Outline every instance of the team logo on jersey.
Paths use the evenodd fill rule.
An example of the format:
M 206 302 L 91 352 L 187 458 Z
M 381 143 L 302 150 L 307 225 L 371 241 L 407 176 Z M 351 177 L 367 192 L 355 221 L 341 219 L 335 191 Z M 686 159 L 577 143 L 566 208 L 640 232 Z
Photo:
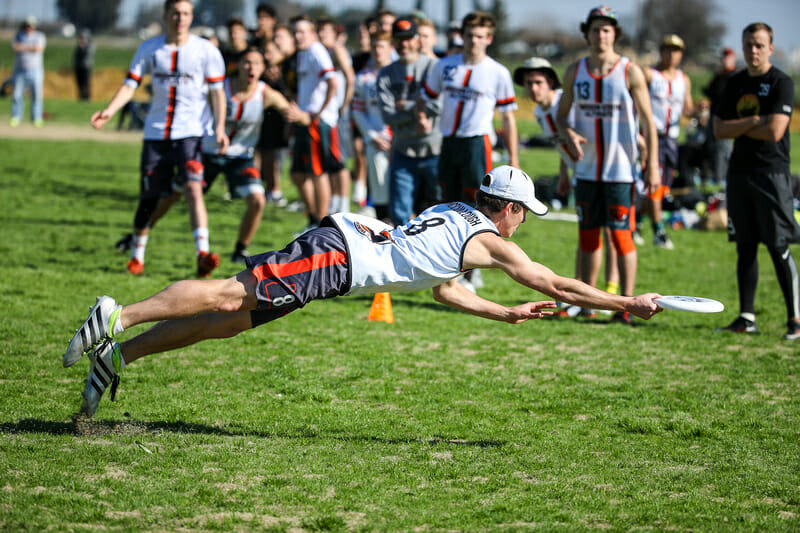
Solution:
M 453 65 L 449 65 L 443 68 L 443 76 L 444 80 L 448 81 L 452 81 L 454 80 L 455 72 L 457 69 L 457 67 Z
M 761 83 L 760 86 L 758 94 L 760 96 L 768 96 L 770 89 L 770 84 L 765 83 Z
M 355 220 L 353 223 L 356 230 L 357 231 L 368 238 L 373 242 L 377 244 L 386 244 L 392 242 L 392 237 L 388 231 L 383 231 L 377 234 L 370 228 L 364 224 Z
M 737 114 L 740 118 L 752 116 L 760 114 L 760 104 L 757 96 L 752 94 L 743 94 L 737 102 L 736 108 Z

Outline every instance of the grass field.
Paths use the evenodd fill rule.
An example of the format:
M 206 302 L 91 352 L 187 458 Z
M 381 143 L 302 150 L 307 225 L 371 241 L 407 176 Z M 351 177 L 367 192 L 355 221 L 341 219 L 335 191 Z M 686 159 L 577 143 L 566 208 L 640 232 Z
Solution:
M 213 341 L 139 361 L 124 370 L 116 402 L 104 399 L 93 422 L 73 423 L 88 365 L 85 359 L 70 369 L 61 368 L 60 355 L 97 295 L 110 294 L 123 304 L 136 301 L 193 272 L 193 245 L 182 203 L 156 228 L 149 243 L 146 275 L 135 279 L 124 272 L 125 259 L 110 246 L 129 226 L 136 200 L 139 145 L 74 142 L 35 142 L 0 139 L 3 209 L 0 352 L 0 530 L 94 530 L 433 531 L 560 530 L 797 531 L 800 527 L 800 345 L 783 342 L 785 311 L 771 264 L 764 250 L 756 307 L 762 335 L 744 337 L 712 331 L 734 318 L 737 308 L 733 248 L 722 233 L 674 232 L 675 252 L 641 247 L 638 291 L 705 295 L 722 300 L 729 309 L 718 316 L 668 312 L 629 328 L 596 320 L 552 319 L 514 326 L 481 320 L 437 305 L 427 292 L 393 295 L 395 324 L 367 322 L 370 298 L 347 298 L 315 303 L 279 321 L 226 341 Z M 514 238 L 532 257 L 567 275 L 572 271 L 576 233 L 574 223 L 529 219 Z M 212 247 L 227 255 L 234 241 L 242 204 L 225 202 L 218 187 L 209 196 Z M 300 215 L 269 209 L 252 250 L 280 247 L 304 224 Z M 483 296 L 509 304 L 540 298 L 495 272 L 486 272 Z M 525 168 L 555 169 L 554 152 L 528 150 L 523 158 Z M 215 278 L 231 275 L 239 269 L 225 260 Z

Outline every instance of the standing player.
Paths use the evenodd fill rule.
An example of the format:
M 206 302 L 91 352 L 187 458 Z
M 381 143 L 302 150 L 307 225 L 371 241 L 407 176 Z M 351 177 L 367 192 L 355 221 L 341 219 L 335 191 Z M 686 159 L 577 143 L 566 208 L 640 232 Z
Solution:
M 443 200 L 474 202 L 474 196 L 480 185 L 480 180 L 491 167 L 493 121 L 495 108 L 500 111 L 505 139 L 511 166 L 518 166 L 518 138 L 516 124 L 513 112 L 517 108 L 511 75 L 505 67 L 487 55 L 486 50 L 492 42 L 496 24 L 491 15 L 477 11 L 467 15 L 463 20 L 462 29 L 465 44 L 463 53 L 445 57 L 436 64 L 428 76 L 422 94 L 425 101 L 434 100 L 442 96 L 442 111 L 440 125 L 443 139 L 438 169 L 438 178 L 442 188 Z
M 368 190 L 375 212 L 375 217 L 381 220 L 389 220 L 390 216 L 389 208 L 390 190 L 388 179 L 389 153 L 392 143 L 392 132 L 383 120 L 377 86 L 378 71 L 391 63 L 392 46 L 390 33 L 377 32 L 371 36 L 371 61 L 356 75 L 355 92 L 353 103 L 353 118 L 364 140 L 365 153 L 367 162 Z
M 740 314 L 725 330 L 736 332 L 757 333 L 754 303 L 758 277 L 757 251 L 759 243 L 764 243 L 769 251 L 784 298 L 787 312 L 787 329 L 784 339 L 791 340 L 800 338 L 800 303 L 797 266 L 788 245 L 800 242 L 800 229 L 794 219 L 790 170 L 790 138 L 789 127 L 794 99 L 794 85 L 790 78 L 771 64 L 770 57 L 774 49 L 772 28 L 764 23 L 752 23 L 745 28 L 742 35 L 743 53 L 747 68 L 731 77 L 726 86 L 714 125 L 715 136 L 719 139 L 734 138 L 734 144 L 727 176 L 727 196 L 729 215 L 729 239 L 737 244 L 737 279 L 739 291 Z
M 528 96 L 537 106 L 534 111 L 534 116 L 545 136 L 553 142 L 560 157 L 558 187 L 559 194 L 566 196 L 571 188 L 570 173 L 574 172 L 575 164 L 557 130 L 556 117 L 563 90 L 558 76 L 547 59 L 532 56 L 514 71 L 514 82 L 525 89 Z M 613 246 L 606 244 L 606 291 L 616 294 L 619 286 L 619 277 L 616 254 Z M 596 316 L 594 310 L 571 307 L 558 310 L 558 316 L 573 316 L 578 315 L 590 318 Z M 576 278 L 581 279 L 579 248 L 576 252 Z M 574 124 L 574 114 L 571 110 L 568 119 L 569 124 Z M 605 242 L 610 243 L 610 231 L 605 231 Z
M 611 229 L 611 240 L 617 252 L 622 295 L 633 295 L 637 266 L 637 251 L 632 237 L 634 180 L 635 164 L 638 156 L 637 137 L 637 116 L 641 119 L 648 150 L 644 180 L 654 191 L 659 185 L 656 131 L 652 116 L 646 81 L 642 70 L 627 58 L 619 55 L 613 47 L 621 32 L 615 13 L 605 5 L 591 10 L 580 28 L 589 45 L 590 54 L 569 66 L 564 79 L 564 91 L 558 109 L 557 124 L 571 156 L 576 159 L 575 176 L 576 182 L 575 195 L 579 221 L 579 241 L 582 279 L 592 286 L 596 285 L 602 260 L 601 231 L 605 226 Z M 631 324 L 630 313 L 619 312 L 611 320 Z M 567 116 L 574 105 L 575 125 L 570 127 Z
M 337 128 L 338 114 L 336 103 L 337 80 L 333 63 L 328 52 L 318 39 L 313 20 L 302 14 L 292 20 L 293 29 L 297 51 L 296 63 L 297 83 L 297 102 L 291 102 L 287 116 L 288 120 L 294 123 L 294 141 L 291 174 L 308 212 L 308 224 L 303 231 L 315 228 L 323 218 L 328 215 L 331 198 L 330 174 L 338 173 L 343 167 L 340 153 Z
M 226 108 L 223 87 L 224 65 L 220 51 L 208 41 L 188 33 L 193 17 L 193 3 L 189 0 L 166 0 L 164 7 L 166 34 L 145 41 L 138 49 L 131 64 L 128 76 L 106 108 L 93 114 L 91 124 L 98 130 L 131 99 L 143 76 L 149 74 L 152 80 L 153 94 L 152 103 L 145 122 L 144 139 L 140 168 L 140 197 L 134 221 L 131 257 L 127 264 L 128 271 L 137 276 L 143 272 L 145 247 L 149 236 L 151 218 L 161 198 L 170 196 L 175 186 L 182 187 L 189 210 L 196 247 L 198 277 L 206 277 L 219 263 L 219 255 L 209 251 L 207 214 L 202 192 L 203 168 L 201 161 L 201 139 L 205 132 L 204 112 L 210 98 L 216 122 L 215 134 L 221 153 L 225 152 L 229 142 L 224 130 Z
M 552 301 L 524 303 L 510 308 L 474 295 L 454 281 L 464 270 L 476 268 L 498 268 L 523 286 L 573 304 L 629 312 L 648 319 L 660 310 L 653 301 L 657 293 L 625 298 L 597 290 L 573 279 L 560 277 L 542 264 L 533 262 L 510 238 L 525 220 L 528 211 L 541 216 L 548 210 L 535 196 L 533 181 L 521 170 L 502 165 L 485 176 L 476 197 L 477 209 L 457 201 L 432 207 L 407 224 L 396 228 L 367 217 L 342 212 L 327 218 L 321 226 L 302 235 L 281 251 L 267 252 L 247 259 L 247 268 L 229 280 L 179 281 L 146 300 L 123 307 L 107 296 L 100 298 L 85 322 L 75 334 L 62 358 L 64 367 L 72 366 L 88 351 L 91 365 L 85 384 L 81 412 L 91 418 L 109 384 L 113 400 L 121 370 L 126 365 L 145 356 L 183 347 L 211 338 L 227 338 L 276 319 L 302 307 L 313 300 L 386 291 L 416 291 L 432 288 L 434 300 L 479 317 L 516 324 L 551 314 Z M 110 340 L 135 324 L 162 321 L 149 330 L 121 344 Z
M 250 48 L 240 58 L 236 77 L 227 79 L 225 85 L 227 116 L 225 128 L 231 142 L 224 154 L 219 154 L 219 146 L 214 136 L 206 136 L 203 141 L 204 180 L 208 189 L 219 174 L 224 172 L 232 198 L 244 198 L 247 208 L 240 225 L 237 241 L 230 260 L 243 264 L 249 255 L 247 249 L 258 228 L 266 201 L 265 193 L 260 173 L 255 165 L 253 158 L 261 129 L 265 108 L 273 107 L 282 112 L 288 111 L 288 102 L 281 93 L 269 87 L 261 78 L 265 68 L 264 56 L 257 48 Z
M 675 171 L 678 167 L 678 137 L 680 133 L 680 122 L 681 116 L 689 117 L 695 112 L 691 94 L 691 82 L 688 76 L 679 68 L 685 47 L 683 40 L 678 35 L 670 34 L 664 36 L 660 49 L 660 60 L 658 66 L 643 70 L 648 84 L 654 122 L 658 133 L 658 155 L 661 186 L 647 195 L 646 204 L 652 219 L 653 241 L 656 247 L 673 250 L 674 246 L 666 232 L 662 218 L 662 203 L 664 196 L 668 193 L 672 183 Z

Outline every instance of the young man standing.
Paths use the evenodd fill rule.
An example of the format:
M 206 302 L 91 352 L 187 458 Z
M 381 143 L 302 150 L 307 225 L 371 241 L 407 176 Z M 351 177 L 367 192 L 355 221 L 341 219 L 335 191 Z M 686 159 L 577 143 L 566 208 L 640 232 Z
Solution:
M 759 276 L 757 254 L 759 243 L 764 243 L 769 251 L 784 298 L 787 312 L 787 329 L 784 339 L 791 340 L 800 338 L 800 298 L 797 291 L 799 282 L 797 266 L 788 245 L 800 242 L 800 230 L 794 218 L 790 170 L 790 136 L 789 127 L 794 99 L 794 86 L 791 78 L 771 64 L 770 57 L 774 50 L 772 28 L 764 23 L 752 23 L 745 28 L 742 35 L 743 53 L 747 68 L 731 77 L 726 86 L 721 103 L 714 118 L 714 134 L 719 139 L 734 138 L 734 144 L 727 176 L 727 196 L 729 215 L 729 239 L 737 244 L 737 279 L 739 291 L 740 315 L 725 330 L 742 333 L 756 333 L 754 300 Z
M 601 233 L 605 226 L 611 229 L 612 242 L 617 252 L 622 295 L 633 295 L 637 266 L 637 252 L 632 236 L 634 218 L 633 201 L 635 166 L 638 155 L 637 139 L 638 133 L 637 115 L 640 120 L 648 149 L 644 179 L 652 191 L 659 187 L 657 139 L 645 77 L 640 68 L 614 50 L 615 43 L 621 32 L 615 12 L 604 5 L 590 11 L 581 29 L 589 45 L 590 54 L 569 66 L 564 77 L 564 92 L 559 105 L 557 123 L 570 155 L 577 160 L 575 168 L 575 195 L 579 221 L 580 270 L 584 281 L 595 287 L 602 261 Z M 631 324 L 631 315 L 620 311 L 611 320 Z M 575 125 L 568 124 L 568 116 L 574 105 Z
M 182 187 L 189 210 L 196 247 L 198 277 L 207 277 L 219 264 L 219 255 L 210 252 L 207 214 L 202 192 L 203 170 L 201 159 L 201 140 L 205 132 L 204 111 L 210 98 L 216 126 L 214 132 L 221 153 L 225 152 L 229 141 L 224 129 L 226 109 L 223 85 L 225 68 L 220 51 L 208 41 L 188 33 L 194 16 L 191 0 L 166 0 L 164 7 L 166 34 L 146 41 L 138 48 L 131 64 L 128 76 L 106 108 L 93 114 L 91 124 L 98 130 L 131 99 L 143 76 L 148 74 L 152 77 L 153 99 L 145 124 L 140 170 L 140 198 L 135 217 L 130 259 L 126 266 L 131 274 L 140 275 L 144 268 L 144 253 L 149 234 L 151 220 L 161 199 L 169 198 L 176 187 Z
M 662 202 L 665 195 L 669 192 L 678 163 L 678 139 L 680 132 L 680 120 L 682 116 L 689 117 L 695 112 L 691 94 L 691 80 L 679 68 L 685 47 L 683 40 L 677 34 L 669 34 L 664 36 L 660 49 L 660 60 L 658 65 L 644 70 L 649 90 L 653 116 L 658 134 L 658 155 L 661 186 L 656 190 L 650 192 L 646 199 L 647 210 L 651 216 L 654 246 L 670 250 L 675 247 L 666 232 L 662 218 Z
M 303 14 L 291 20 L 297 51 L 296 65 L 297 83 L 297 101 L 290 103 L 287 119 L 294 124 L 294 142 L 291 173 L 308 213 L 308 224 L 303 231 L 313 229 L 328 213 L 331 200 L 331 187 L 329 175 L 337 173 L 343 168 L 337 131 L 338 113 L 336 102 L 337 82 L 334 65 L 326 48 L 319 42 L 313 21 Z
M 395 21 L 392 31 L 392 41 L 400 58 L 379 71 L 377 83 L 377 95 L 383 120 L 391 129 L 393 136 L 388 178 L 389 188 L 390 218 L 395 225 L 403 225 L 409 220 L 414 212 L 419 212 L 441 200 L 437 181 L 439 156 L 442 138 L 438 123 L 441 106 L 440 99 L 431 100 L 427 102 L 420 118 L 415 113 L 416 100 L 428 75 L 438 59 L 420 54 L 421 44 L 417 25 L 410 19 L 401 18 Z
M 10 126 L 15 127 L 22 122 L 25 106 L 25 89 L 29 88 L 31 95 L 31 115 L 34 126 L 40 128 L 43 124 L 43 86 L 44 78 L 43 55 L 46 45 L 46 36 L 35 28 L 37 21 L 35 17 L 29 15 L 12 41 L 12 47 L 15 54 L 13 76 L 13 90 Z
M 493 121 L 495 109 L 499 110 L 502 118 L 503 130 L 511 166 L 518 166 L 518 137 L 514 113 L 517 108 L 511 75 L 505 67 L 487 55 L 487 48 L 492 42 L 496 23 L 490 14 L 477 11 L 467 15 L 463 20 L 464 53 L 446 57 L 437 63 L 428 75 L 422 94 L 426 102 L 442 97 L 442 109 L 440 125 L 443 139 L 438 169 L 438 179 L 442 187 L 443 200 L 473 202 L 475 193 L 479 189 L 481 177 L 491 168 L 492 143 L 490 139 L 494 131 Z
M 659 294 L 623 297 L 600 291 L 573 279 L 558 276 L 548 268 L 530 260 L 520 247 L 508 240 L 526 219 L 527 211 L 543 216 L 548 208 L 536 198 L 533 182 L 524 171 L 503 165 L 484 176 L 476 196 L 477 208 L 458 202 L 435 205 L 404 226 L 394 227 L 366 217 L 343 212 L 332 216 L 279 251 L 267 252 L 247 259 L 247 269 L 227 280 L 181 281 L 142 301 L 122 308 L 109 296 L 100 297 L 82 326 L 76 332 L 61 360 L 66 368 L 73 365 L 87 352 L 91 364 L 83 393 L 82 414 L 92 417 L 108 385 L 113 400 L 121 368 L 137 359 L 214 338 L 228 338 L 281 317 L 314 300 L 387 291 L 415 291 L 432 288 L 434 300 L 479 317 L 516 324 L 551 314 L 552 301 L 531 302 L 509 307 L 478 297 L 454 281 L 463 271 L 476 268 L 497 268 L 525 287 L 572 304 L 629 312 L 647 320 L 660 310 L 653 301 Z M 111 339 L 135 325 L 160 320 L 160 324 L 121 344 Z
M 266 201 L 266 196 L 260 173 L 254 162 L 254 156 L 266 108 L 274 108 L 280 112 L 286 112 L 289 103 L 281 93 L 269 87 L 261 78 L 265 70 L 265 56 L 253 46 L 240 56 L 236 77 L 226 79 L 225 88 L 227 115 L 225 129 L 231 141 L 224 155 L 219 153 L 219 147 L 213 135 L 206 136 L 203 141 L 204 182 L 207 191 L 220 172 L 224 173 L 232 199 L 244 198 L 247 207 L 241 222 L 237 239 L 231 258 L 233 262 L 244 263 L 249 254 L 247 249 L 259 226 Z

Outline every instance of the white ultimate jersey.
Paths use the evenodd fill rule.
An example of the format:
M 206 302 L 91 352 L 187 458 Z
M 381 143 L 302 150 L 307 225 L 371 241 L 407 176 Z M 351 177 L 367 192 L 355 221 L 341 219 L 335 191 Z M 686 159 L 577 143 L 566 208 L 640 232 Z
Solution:
M 327 94 L 327 79 L 336 77 L 335 69 L 330 55 L 325 47 L 320 42 L 316 41 L 308 49 L 297 52 L 297 104 L 301 110 L 311 113 L 319 113 Z M 338 111 L 336 99 L 334 96 L 320 115 L 320 119 L 330 126 L 336 126 L 338 119 Z
M 354 94 L 351 106 L 353 118 L 364 139 L 373 139 L 381 137 L 388 141 L 392 139 L 391 129 L 384 123 L 381 111 L 381 107 L 377 92 L 377 79 L 378 73 L 373 66 L 369 65 L 357 73 L 354 88 Z
M 226 121 L 225 130 L 230 140 L 230 144 L 224 155 L 230 158 L 252 158 L 260 135 L 264 112 L 265 92 L 267 86 L 265 82 L 259 81 L 252 94 L 244 102 L 236 99 L 232 89 L 230 80 L 226 80 L 224 85 L 226 100 Z M 219 147 L 216 141 L 216 137 L 213 133 L 203 138 L 203 152 L 212 154 L 218 153 Z
M 144 140 L 165 140 L 201 137 L 206 133 L 206 125 L 202 119 L 210 115 L 204 112 L 209 106 L 206 91 L 220 89 L 225 76 L 225 67 L 220 51 L 207 40 L 191 34 L 185 44 L 177 46 L 166 43 L 166 37 L 162 35 L 143 42 L 134 56 L 125 83 L 132 88 L 138 87 L 144 75 L 150 74 L 153 94 L 150 110 L 145 120 Z
M 493 120 L 495 108 L 501 112 L 517 110 L 513 81 L 507 68 L 488 56 L 477 64 L 465 64 L 462 53 L 442 58 L 432 68 L 425 82 L 422 95 L 431 101 L 443 96 L 440 126 L 441 132 L 446 137 L 474 137 L 494 134 Z
M 685 76 L 681 70 L 677 70 L 675 78 L 671 81 L 667 80 L 659 70 L 651 68 L 652 77 L 649 86 L 653 119 L 659 135 L 667 135 L 674 139 L 678 138 L 680 131 L 680 118 L 682 114 L 687 87 Z
M 576 162 L 574 179 L 594 181 L 630 183 L 634 181 L 636 163 L 638 156 L 637 134 L 638 126 L 633 100 L 627 85 L 627 73 L 631 63 L 628 58 L 622 56 L 609 73 L 600 78 L 590 72 L 587 57 L 578 61 L 573 88 L 573 110 L 575 114 L 575 131 L 588 140 L 582 147 L 584 154 L 582 159 Z
M 463 272 L 462 258 L 465 247 L 471 238 L 483 232 L 499 233 L 494 224 L 481 212 L 461 202 L 434 205 L 403 226 L 393 227 L 372 218 L 348 213 L 332 214 L 332 219 L 344 237 L 350 266 L 351 281 L 348 295 L 365 294 L 379 292 L 417 291 L 434 287 L 457 277 Z
M 554 143 L 562 161 L 573 171 L 575 166 L 575 161 L 568 152 L 561 136 L 559 135 L 556 124 L 556 117 L 563 89 L 555 89 L 554 97 L 548 110 L 546 112 L 539 104 L 534 111 L 534 116 L 538 123 L 542 129 L 544 134 L 550 141 Z M 574 127 L 574 107 L 571 107 L 568 117 L 568 125 Z

